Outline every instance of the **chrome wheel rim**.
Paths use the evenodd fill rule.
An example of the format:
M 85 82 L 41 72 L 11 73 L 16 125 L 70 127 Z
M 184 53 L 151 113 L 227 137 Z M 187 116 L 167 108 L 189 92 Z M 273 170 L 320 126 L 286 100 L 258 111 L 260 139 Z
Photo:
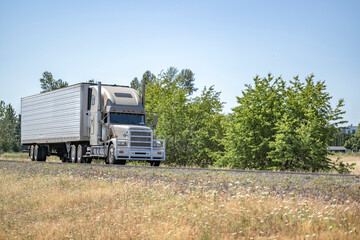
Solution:
M 81 163 L 82 152 L 82 148 L 79 144 L 77 151 L 77 162 L 80 163 Z
M 74 164 L 76 161 L 75 156 L 75 152 L 73 147 L 71 150 L 71 159 Z
M 114 164 L 114 150 L 111 146 L 109 153 L 109 162 L 110 164 Z
M 30 148 L 30 156 L 31 160 L 34 160 L 34 148 L 32 145 Z

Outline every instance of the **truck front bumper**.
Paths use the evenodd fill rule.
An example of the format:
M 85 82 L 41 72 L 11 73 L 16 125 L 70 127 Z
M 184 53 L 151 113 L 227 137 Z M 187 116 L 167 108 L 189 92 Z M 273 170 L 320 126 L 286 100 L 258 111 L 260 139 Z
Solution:
M 152 160 L 165 161 L 165 151 L 161 150 L 138 150 L 122 148 L 121 149 L 120 147 L 116 149 L 116 153 L 115 155 L 117 160 Z
M 161 142 L 161 147 L 157 147 L 145 148 L 131 148 L 128 143 L 126 146 L 122 146 L 117 143 L 122 140 L 117 138 L 115 152 L 115 156 L 116 160 L 137 160 L 158 161 L 165 161 L 165 140 L 155 140 Z

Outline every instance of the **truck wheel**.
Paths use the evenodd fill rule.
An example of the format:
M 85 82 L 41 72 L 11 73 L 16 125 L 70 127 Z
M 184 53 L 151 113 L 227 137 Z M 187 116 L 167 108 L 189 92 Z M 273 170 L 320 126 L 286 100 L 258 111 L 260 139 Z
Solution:
M 31 161 L 34 161 L 34 145 L 31 145 L 30 149 L 29 150 L 29 154 Z
M 86 158 L 83 157 L 83 153 L 84 153 L 85 146 L 81 145 L 78 145 L 77 148 L 77 163 L 84 163 L 86 162 Z
M 160 165 L 160 161 L 150 161 L 150 165 L 152 166 L 159 167 Z
M 111 144 L 109 148 L 108 155 L 106 161 L 107 164 L 114 164 L 115 162 L 115 150 L 112 144 Z
M 77 154 L 76 147 L 75 145 L 71 145 L 70 154 L 70 159 L 72 163 L 76 163 L 77 159 L 77 155 L 76 157 Z

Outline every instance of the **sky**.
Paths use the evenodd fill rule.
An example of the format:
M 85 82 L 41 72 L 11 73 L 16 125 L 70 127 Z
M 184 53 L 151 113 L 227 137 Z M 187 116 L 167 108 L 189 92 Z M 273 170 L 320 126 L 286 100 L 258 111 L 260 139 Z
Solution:
M 334 106 L 341 97 L 345 100 L 345 119 L 354 125 L 360 123 L 360 1 L 307 0 L 297 1 L 258 0 L 250 1 L 202 1 L 198 0 L 186 1 L 119 1 L 40 1 L 0 0 L 0 100 L 11 103 L 19 114 L 21 110 L 20 98 L 41 92 L 39 79 L 44 71 L 50 71 L 55 78 L 74 84 L 92 79 L 110 84 L 129 85 L 134 76 L 140 78 L 147 69 L 156 75 L 172 66 L 181 69 L 190 68 L 195 74 L 195 87 L 200 89 L 214 85 L 215 90 L 221 92 L 221 99 L 224 103 L 224 112 L 229 113 L 233 107 L 237 106 L 236 96 L 241 96 L 246 84 L 251 84 L 253 78 L 257 75 L 264 77 L 269 73 L 289 81 L 296 75 L 303 79 L 311 74 L 315 74 L 315 80 L 324 80 L 327 86 L 327 90 L 333 98 L 331 102 Z

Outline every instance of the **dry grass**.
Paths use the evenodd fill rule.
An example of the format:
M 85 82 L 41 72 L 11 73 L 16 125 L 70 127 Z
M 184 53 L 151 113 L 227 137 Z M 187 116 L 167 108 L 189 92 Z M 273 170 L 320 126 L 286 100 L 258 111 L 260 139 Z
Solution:
M 0 153 L 0 159 L 7 160 L 17 160 L 30 161 L 29 154 L 24 152 L 14 153 L 16 152 L 9 152 L 5 153 Z M 61 162 L 61 160 L 56 156 L 47 156 L 46 162 Z
M 355 163 L 354 169 L 352 170 L 351 171 L 352 174 L 360 174 L 360 155 L 351 156 L 333 155 L 334 156 L 329 156 L 330 159 L 334 161 L 338 158 L 345 163 L 349 163 L 350 164 Z
M 214 190 L 205 191 L 201 188 L 183 189 L 176 185 L 169 184 L 165 181 L 146 182 L 138 179 L 124 179 L 108 180 L 75 176 L 66 173 L 55 176 L 37 173 L 36 174 L 5 171 L 0 169 L 0 239 L 165 239 L 259 239 L 360 239 L 360 210 L 359 201 L 346 201 L 342 204 L 336 201 L 323 202 L 313 198 L 297 198 L 293 196 L 282 198 L 271 196 L 268 192 L 254 193 L 241 189 L 234 195 L 224 194 Z
M 338 158 L 345 163 L 350 163 L 348 164 L 354 163 L 356 164 L 354 168 L 354 169 L 351 170 L 351 174 L 360 174 L 360 155 L 357 154 L 353 155 L 344 155 L 338 154 L 340 155 L 330 155 L 329 158 L 334 161 Z M 11 160 L 13 160 L 30 161 L 28 153 L 0 153 L 0 159 Z M 47 157 L 47 162 L 61 162 L 61 160 L 56 156 L 49 156 L 51 157 Z M 149 165 L 146 163 L 142 164 L 141 162 L 136 162 L 132 161 L 127 163 L 127 164 L 132 165 Z M 104 163 L 104 161 L 100 160 L 98 161 L 94 160 L 94 163 Z M 163 167 L 166 164 L 162 164 Z M 335 171 L 331 173 L 336 173 Z

